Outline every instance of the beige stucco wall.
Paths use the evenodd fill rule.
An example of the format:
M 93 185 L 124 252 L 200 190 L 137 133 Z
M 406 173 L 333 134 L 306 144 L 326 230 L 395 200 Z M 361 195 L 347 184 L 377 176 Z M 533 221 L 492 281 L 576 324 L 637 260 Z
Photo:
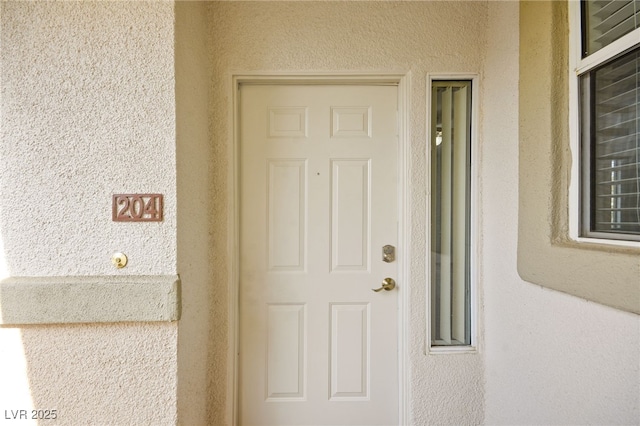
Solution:
M 124 3 L 90 2 L 2 2 L 2 165 L 2 237 L 10 274 L 16 276 L 51 275 L 150 275 L 176 272 L 175 132 L 174 95 L 173 5 L 169 3 L 128 2 Z M 156 192 L 165 194 L 164 222 L 158 223 L 132 224 L 111 222 L 111 194 L 116 193 L 143 193 Z M 111 255 L 119 250 L 129 257 L 128 267 L 118 272 L 111 263 Z
M 411 172 L 412 245 L 409 326 L 410 423 L 419 424 L 633 423 L 638 415 L 638 360 L 640 338 L 638 317 L 523 282 L 517 270 L 518 219 L 518 183 L 519 106 L 520 74 L 519 4 L 514 2 L 465 3 L 371 4 L 219 3 L 209 5 L 210 35 L 213 68 L 212 105 L 212 135 L 216 153 L 227 157 L 215 161 L 216 188 L 226 188 L 229 182 L 231 74 L 258 71 L 395 71 L 410 72 Z M 479 355 L 425 356 L 425 248 L 422 236 L 425 232 L 425 84 L 427 72 L 476 72 L 480 74 L 479 173 L 481 207 L 478 293 Z M 213 418 L 221 419 L 225 389 L 220 385 L 213 390 L 218 399 Z M 213 346 L 221 357 L 225 350 L 225 335 L 217 334 Z M 213 368 L 213 377 L 224 378 L 228 367 L 220 364 Z M 226 216 L 213 222 L 219 236 L 225 231 Z M 221 268 L 215 282 L 228 282 L 228 273 Z M 544 106 L 537 112 L 549 118 Z M 465 22 L 465 31 L 459 31 L 459 22 Z M 543 49 L 538 54 L 553 54 Z
M 175 6 L 176 87 L 177 189 L 178 211 L 178 268 L 183 284 L 181 294 L 182 313 L 178 331 L 178 420 L 180 425 L 193 425 L 212 424 L 210 419 L 221 416 L 218 412 L 224 412 L 224 392 L 228 383 L 223 374 L 215 375 L 225 364 L 225 333 L 227 321 L 220 306 L 226 303 L 224 291 L 228 283 L 214 281 L 227 267 L 213 260 L 219 256 L 226 256 L 225 233 L 212 232 L 211 222 L 225 214 L 225 203 L 221 202 L 218 194 L 226 192 L 214 185 L 212 160 L 221 154 L 213 152 L 213 144 L 209 136 L 209 115 L 210 53 L 207 48 L 207 17 L 206 2 L 177 2 Z
M 194 2 L 0 3 L 1 131 L 0 227 L 4 274 L 67 277 L 181 276 L 182 282 L 182 319 L 178 322 L 11 326 L 0 326 L 0 423 L 5 409 L 58 409 L 58 424 L 229 424 L 232 406 L 229 391 L 232 381 L 229 344 L 229 267 L 234 247 L 229 233 L 232 143 L 232 74 L 256 72 L 381 72 L 406 74 L 409 82 L 411 247 L 409 294 L 409 424 L 499 424 L 636 423 L 640 415 L 640 321 L 638 317 L 522 281 L 517 272 L 518 220 L 518 175 L 520 46 L 519 42 L 520 8 L 516 2 Z M 426 197 L 426 73 L 479 73 L 479 203 L 478 311 L 479 353 L 456 355 L 425 355 L 426 285 L 425 267 Z M 160 192 L 165 194 L 165 221 L 158 224 L 113 224 L 110 219 L 110 195 L 114 192 Z M 119 272 L 110 264 L 110 255 L 117 249 L 129 254 L 131 264 Z
M 520 178 L 518 268 L 520 275 L 525 280 L 616 308 L 640 314 L 640 248 L 596 243 L 576 242 L 569 238 L 569 215 L 579 214 L 569 209 L 569 188 L 572 162 L 569 138 L 569 103 L 568 95 L 569 79 L 569 24 L 568 8 L 566 2 L 522 2 L 521 46 L 520 125 L 520 132 L 523 142 L 520 146 Z
M 101 299 L 110 292 L 109 283 L 135 282 L 141 276 L 176 276 L 176 252 L 174 42 L 174 12 L 172 2 L 5 2 L 0 3 L 1 119 L 0 165 L 0 230 L 2 245 L 2 275 L 16 277 L 52 277 L 36 300 L 8 300 L 4 292 L 0 302 L 10 303 L 14 313 L 19 304 L 41 306 L 52 300 L 73 307 L 69 283 L 80 283 L 85 308 L 75 305 L 75 314 L 94 310 L 95 306 L 108 306 L 113 301 Z M 57 409 L 57 424 L 174 424 L 176 420 L 177 354 L 177 323 L 134 323 L 2 326 L 0 332 L 0 421 L 5 421 L 4 410 L 35 409 Z M 158 223 L 115 223 L 111 221 L 111 197 L 113 193 L 150 193 L 165 194 L 165 221 Z M 116 251 L 129 255 L 128 267 L 117 271 L 110 259 Z M 98 320 L 105 311 L 95 310 Z
M 208 4 L 212 62 L 211 111 L 211 132 L 213 145 L 212 171 L 220 215 L 214 218 L 212 230 L 221 249 L 228 234 L 229 178 L 232 148 L 231 120 L 232 84 L 231 77 L 233 73 L 275 72 L 375 72 L 408 74 L 411 165 L 410 163 L 411 244 L 411 281 L 403 284 L 403 289 L 410 292 L 409 325 L 409 384 L 412 406 L 409 420 L 414 424 L 479 424 L 483 418 L 483 363 L 481 355 L 425 356 L 425 349 L 425 236 L 426 122 L 426 90 L 427 72 L 482 73 L 486 46 L 487 6 L 486 2 L 401 2 L 213 2 Z M 230 404 L 225 398 L 226 389 L 222 384 L 226 378 L 228 365 L 220 361 L 226 360 L 228 336 L 221 327 L 212 337 L 216 360 L 213 370 L 215 405 L 212 421 L 217 424 L 227 421 L 230 414 L 223 409 Z M 228 298 L 227 286 L 230 277 L 226 266 L 230 258 L 218 256 L 222 250 L 217 250 L 213 258 L 216 290 L 210 302 Z M 217 301 L 215 317 L 224 320 L 227 315 L 227 304 Z M 461 32 L 460 22 L 465 23 Z
M 567 126 L 560 121 L 567 116 L 561 110 L 552 114 L 552 109 L 566 104 L 566 90 L 550 85 L 552 79 L 563 79 L 561 69 L 554 72 L 536 67 L 542 63 L 550 65 L 564 56 L 551 48 L 550 39 L 553 33 L 558 36 L 557 42 L 564 43 L 566 35 L 566 3 L 534 1 L 520 6 L 521 37 L 508 37 L 517 33 L 517 19 L 504 14 L 504 6 L 491 3 L 489 16 L 495 18 L 489 30 L 486 75 L 486 92 L 500 99 L 499 104 L 490 106 L 484 120 L 485 136 L 483 143 L 483 255 L 482 259 L 483 281 L 485 381 L 485 424 L 503 425 L 526 424 L 637 424 L 640 417 L 640 321 L 638 316 L 526 282 L 518 274 L 518 256 L 526 262 L 538 262 L 535 267 L 545 275 L 561 266 L 550 266 L 549 262 L 564 263 L 563 277 L 573 268 L 572 262 L 585 262 L 584 253 L 578 250 L 563 254 L 559 259 L 547 260 L 534 248 L 518 252 L 518 211 L 533 201 L 550 203 L 547 192 L 561 193 L 569 170 L 555 169 L 563 178 L 553 183 L 539 176 L 548 166 L 530 153 L 542 150 L 549 165 L 567 141 L 557 135 Z M 527 231 L 531 235 L 550 238 L 543 224 L 553 216 L 548 204 L 534 212 L 537 225 Z M 531 190 L 518 193 L 518 180 Z M 503 61 L 520 51 L 519 61 Z M 523 122 L 530 129 L 522 133 Z M 556 150 L 546 151 L 549 146 L 556 146 Z M 506 9 L 519 6 L 514 3 Z

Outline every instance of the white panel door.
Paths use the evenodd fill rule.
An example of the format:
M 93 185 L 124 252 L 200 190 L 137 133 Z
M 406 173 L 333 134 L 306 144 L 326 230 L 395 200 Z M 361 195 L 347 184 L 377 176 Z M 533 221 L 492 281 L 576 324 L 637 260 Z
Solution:
M 383 262 L 382 247 L 397 244 L 397 87 L 378 85 L 242 85 L 240 91 L 240 289 L 239 422 L 246 425 L 389 425 L 398 423 L 397 290 L 373 292 L 387 278 L 397 279 L 397 262 Z

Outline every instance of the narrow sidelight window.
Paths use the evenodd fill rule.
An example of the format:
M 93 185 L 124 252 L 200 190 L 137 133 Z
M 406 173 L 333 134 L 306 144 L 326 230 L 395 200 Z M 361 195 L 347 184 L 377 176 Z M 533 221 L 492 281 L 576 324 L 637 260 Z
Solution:
M 431 265 L 431 346 L 442 346 L 471 345 L 470 285 L 471 207 L 470 199 L 471 165 L 471 81 L 432 81 L 431 130 L 431 239 L 430 243 Z

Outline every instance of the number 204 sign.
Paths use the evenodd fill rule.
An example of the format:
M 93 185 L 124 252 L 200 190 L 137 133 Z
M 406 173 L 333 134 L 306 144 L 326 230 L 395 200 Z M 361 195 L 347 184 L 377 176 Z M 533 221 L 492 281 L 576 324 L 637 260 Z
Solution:
M 162 194 L 113 194 L 113 207 L 112 220 L 118 222 L 145 222 L 162 221 L 163 217 L 163 198 Z

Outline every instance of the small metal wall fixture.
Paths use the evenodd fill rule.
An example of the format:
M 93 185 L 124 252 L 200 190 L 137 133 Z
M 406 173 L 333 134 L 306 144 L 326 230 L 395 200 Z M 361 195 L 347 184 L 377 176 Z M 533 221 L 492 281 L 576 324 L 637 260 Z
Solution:
M 112 261 L 115 266 L 119 269 L 123 268 L 127 265 L 128 261 L 128 260 L 127 256 L 123 253 L 114 253 L 112 257 Z
M 115 222 L 158 222 L 163 220 L 163 194 L 114 194 L 112 200 L 112 220 Z

